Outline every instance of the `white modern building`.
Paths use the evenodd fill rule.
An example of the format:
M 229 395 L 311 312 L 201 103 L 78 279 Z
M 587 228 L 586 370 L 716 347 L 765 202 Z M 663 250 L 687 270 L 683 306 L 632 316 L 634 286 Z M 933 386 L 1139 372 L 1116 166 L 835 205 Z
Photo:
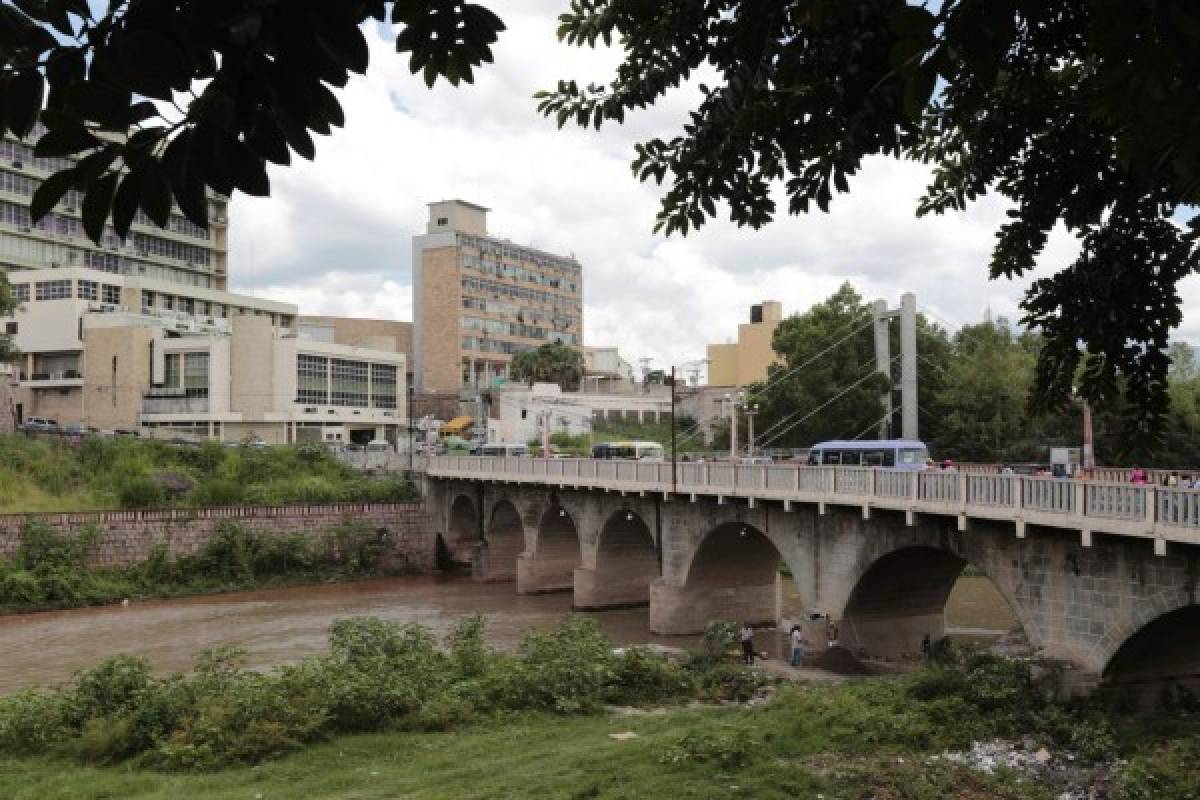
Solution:
M 591 433 L 597 422 L 657 423 L 669 421 L 671 411 L 670 396 L 635 394 L 567 393 L 556 384 L 537 383 L 532 386 L 509 386 L 493 391 L 487 438 L 493 442 L 519 443 L 539 439 L 548 424 L 550 434 L 559 433 L 578 435 Z

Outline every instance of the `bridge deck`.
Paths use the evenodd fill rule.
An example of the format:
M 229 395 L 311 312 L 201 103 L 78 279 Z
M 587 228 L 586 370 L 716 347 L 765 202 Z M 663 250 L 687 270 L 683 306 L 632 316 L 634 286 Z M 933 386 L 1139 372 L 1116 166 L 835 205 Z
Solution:
M 855 506 L 870 514 L 870 508 L 955 516 L 964 528 L 971 518 L 1014 521 L 1017 535 L 1023 537 L 1026 524 L 1081 530 L 1083 545 L 1090 545 L 1093 532 L 1153 539 L 1156 553 L 1165 554 L 1165 542 L 1200 544 L 1200 490 L 1136 485 L 1125 483 L 993 474 L 853 467 L 816 467 L 785 465 L 737 465 L 726 463 L 681 463 L 578 459 L 541 459 L 522 457 L 441 456 L 428 458 L 427 471 L 432 477 L 522 483 L 612 491 L 714 496 L 795 503 Z

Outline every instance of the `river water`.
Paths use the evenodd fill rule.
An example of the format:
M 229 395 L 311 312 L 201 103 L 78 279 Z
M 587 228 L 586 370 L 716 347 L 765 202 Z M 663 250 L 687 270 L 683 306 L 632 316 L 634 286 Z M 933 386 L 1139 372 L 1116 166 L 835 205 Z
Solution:
M 190 669 L 195 652 L 227 643 L 245 648 L 250 666 L 261 667 L 293 661 L 327 650 L 328 627 L 334 619 L 365 614 L 404 623 L 417 621 L 441 636 L 463 615 L 480 614 L 486 618 L 488 641 L 500 648 L 512 647 L 528 628 L 552 628 L 570 611 L 571 593 L 517 596 L 513 584 L 482 584 L 463 578 L 420 576 L 234 593 L 94 608 L 0 617 L 0 695 L 31 686 L 53 686 L 67 681 L 75 671 L 93 666 L 101 659 L 121 652 L 142 655 L 161 673 Z M 946 616 L 952 624 L 1001 630 L 1004 614 L 997 615 L 987 580 L 963 578 L 952 597 Z M 679 647 L 695 646 L 699 637 L 655 636 L 648 631 L 648 610 L 644 608 L 591 613 L 615 644 L 655 643 Z M 763 632 L 755 642 L 776 657 L 782 648 L 781 635 Z

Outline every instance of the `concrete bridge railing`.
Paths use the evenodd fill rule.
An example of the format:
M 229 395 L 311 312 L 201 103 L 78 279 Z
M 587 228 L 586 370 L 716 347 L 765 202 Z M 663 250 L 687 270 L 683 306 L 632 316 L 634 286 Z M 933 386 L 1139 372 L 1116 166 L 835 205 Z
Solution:
M 1026 524 L 1075 529 L 1082 532 L 1083 545 L 1090 545 L 1093 532 L 1155 540 L 1155 553 L 1165 554 L 1166 542 L 1200 544 L 1200 491 L 1089 480 L 1074 480 L 998 474 L 849 467 L 818 467 L 775 465 L 735 465 L 727 463 L 682 463 L 579 459 L 541 459 L 522 457 L 441 456 L 428 459 L 428 473 L 435 477 L 533 484 L 626 492 L 698 495 L 861 507 L 866 516 L 872 508 L 958 516 L 960 529 L 965 529 L 971 518 L 1014 522 L 1017 536 L 1024 537 Z

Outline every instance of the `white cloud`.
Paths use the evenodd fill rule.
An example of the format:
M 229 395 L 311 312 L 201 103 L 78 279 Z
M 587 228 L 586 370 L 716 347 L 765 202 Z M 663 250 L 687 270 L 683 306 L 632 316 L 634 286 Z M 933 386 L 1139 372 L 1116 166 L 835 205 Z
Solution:
M 584 266 L 586 342 L 618 345 L 630 361 L 649 355 L 660 365 L 703 357 L 705 343 L 728 340 L 754 301 L 779 299 L 788 313 L 804 309 L 850 279 L 865 295 L 897 302 L 901 291 L 915 290 L 920 304 L 953 325 L 980 319 L 986 309 L 1014 318 L 1027 281 L 988 281 L 986 267 L 995 231 L 1005 218 L 1003 202 L 988 197 L 963 214 L 917 220 L 912 210 L 929 174 L 919 165 L 882 159 L 870 160 L 852 182 L 852 194 L 835 198 L 832 213 L 783 218 L 757 233 L 718 220 L 686 238 L 651 235 L 660 189 L 636 182 L 629 169 L 634 141 L 676 132 L 695 94 L 683 89 L 649 111 L 633 115 L 625 126 L 592 131 L 557 127 L 536 113 L 531 94 L 563 77 L 603 81 L 618 54 L 559 46 L 554 31 L 563 0 L 511 0 L 501 10 L 509 30 L 500 37 L 496 63 L 479 71 L 475 85 L 427 90 L 386 38 L 374 37 L 370 73 L 351 82 L 341 96 L 348 127 L 317 142 L 317 160 L 272 171 L 273 197 L 234 199 L 230 273 L 236 289 L 298 303 L 305 312 L 411 319 L 410 236 L 424 227 L 427 201 L 460 196 L 492 207 L 489 225 L 493 233 L 552 251 L 576 254 Z M 1059 230 L 1042 258 L 1047 271 L 1073 259 L 1074 242 Z M 1200 283 L 1189 280 L 1182 293 L 1191 308 L 1200 302 Z M 1191 314 L 1183 330 L 1200 340 L 1200 315 Z

